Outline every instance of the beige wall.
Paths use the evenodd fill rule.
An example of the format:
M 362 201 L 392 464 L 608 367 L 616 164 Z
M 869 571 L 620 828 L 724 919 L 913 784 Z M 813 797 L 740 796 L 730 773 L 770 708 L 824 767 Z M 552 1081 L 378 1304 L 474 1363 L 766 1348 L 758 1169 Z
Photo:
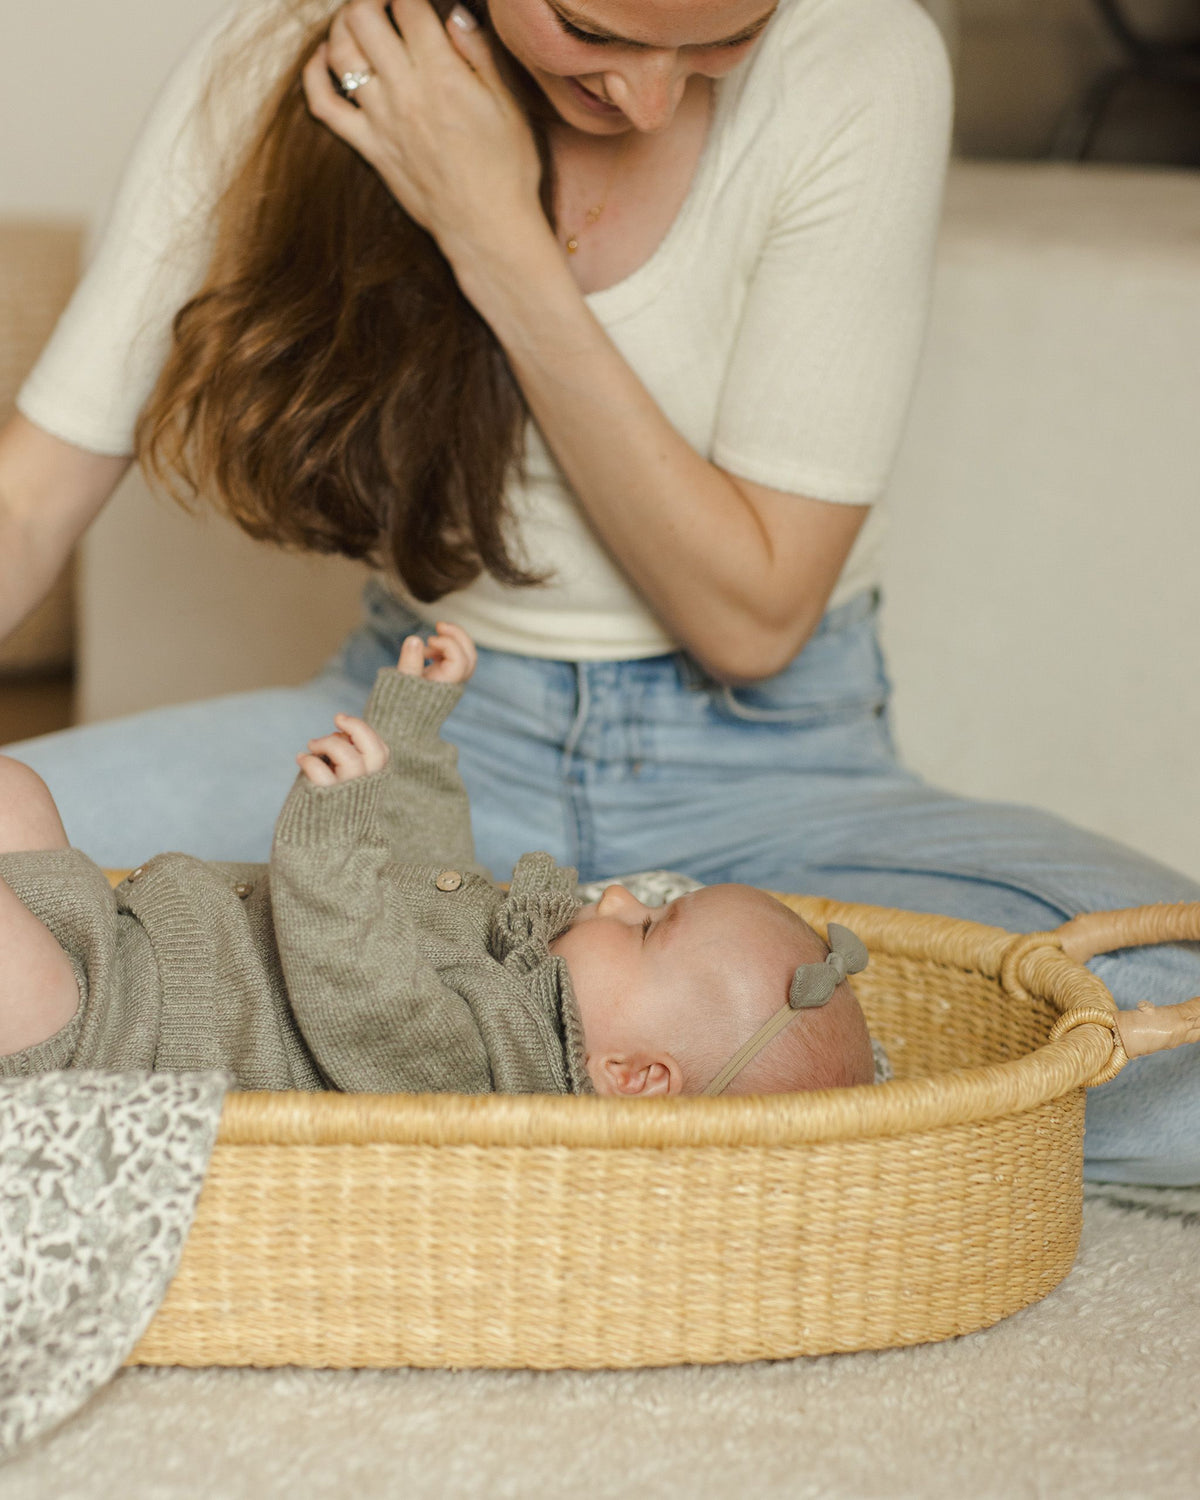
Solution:
M 367 570 L 344 559 L 294 556 L 255 542 L 213 511 L 192 517 L 166 498 L 151 495 L 134 469 L 82 543 L 78 609 L 82 625 L 76 710 L 81 720 L 108 718 L 149 707 L 263 687 L 301 683 L 317 671 L 359 618 L 359 594 Z
M 127 149 L 163 77 L 182 50 L 222 8 L 224 0 L 9 0 L 3 7 L 4 79 L 0 100 L 0 213 L 61 217 L 94 216 L 102 210 L 115 183 Z

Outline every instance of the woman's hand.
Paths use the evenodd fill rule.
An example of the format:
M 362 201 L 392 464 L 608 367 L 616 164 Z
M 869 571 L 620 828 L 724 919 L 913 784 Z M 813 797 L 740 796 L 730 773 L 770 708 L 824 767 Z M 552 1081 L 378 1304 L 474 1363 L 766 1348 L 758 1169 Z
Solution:
M 459 4 L 444 27 L 426 0 L 351 0 L 335 14 L 327 41 L 317 49 L 303 71 L 303 84 L 310 113 L 356 150 L 377 172 L 408 214 L 432 234 L 453 265 L 455 255 L 495 244 L 509 230 L 523 235 L 534 216 L 546 227 L 539 203 L 540 161 L 529 125 L 496 66 L 490 39 Z M 332 79 L 354 72 L 370 73 L 349 99 L 341 96 Z
M 313 785 L 328 786 L 349 781 L 380 771 L 387 765 L 389 757 L 388 747 L 375 730 L 360 718 L 339 713 L 335 717 L 336 733 L 308 741 L 308 749 L 296 757 L 301 772 Z
M 427 641 L 418 635 L 410 635 L 403 642 L 397 666 L 402 675 L 421 677 L 428 681 L 447 683 L 465 683 L 473 674 L 477 659 L 476 647 L 468 633 L 459 626 L 446 622 L 437 622 L 436 631 Z

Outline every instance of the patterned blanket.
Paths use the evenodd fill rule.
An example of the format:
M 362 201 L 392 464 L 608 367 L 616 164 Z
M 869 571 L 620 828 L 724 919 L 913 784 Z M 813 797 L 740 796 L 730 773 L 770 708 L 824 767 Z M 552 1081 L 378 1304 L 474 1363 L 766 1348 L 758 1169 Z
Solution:
M 0 1458 L 65 1419 L 118 1370 L 141 1337 L 174 1275 L 214 1142 L 227 1081 L 222 1074 L 110 1074 L 71 1072 L 0 1081 Z

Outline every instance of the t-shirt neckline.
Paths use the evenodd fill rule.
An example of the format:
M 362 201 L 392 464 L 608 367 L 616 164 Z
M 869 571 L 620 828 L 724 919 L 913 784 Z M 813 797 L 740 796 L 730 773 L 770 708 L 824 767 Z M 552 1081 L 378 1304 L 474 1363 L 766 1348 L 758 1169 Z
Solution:
M 706 204 L 720 156 L 725 122 L 746 69 L 739 68 L 713 82 L 710 118 L 705 140 L 684 200 L 661 240 L 644 262 L 620 280 L 605 288 L 584 295 L 585 302 L 600 320 L 606 323 L 631 315 L 654 298 L 663 283 L 680 269 L 672 263 L 692 224 Z

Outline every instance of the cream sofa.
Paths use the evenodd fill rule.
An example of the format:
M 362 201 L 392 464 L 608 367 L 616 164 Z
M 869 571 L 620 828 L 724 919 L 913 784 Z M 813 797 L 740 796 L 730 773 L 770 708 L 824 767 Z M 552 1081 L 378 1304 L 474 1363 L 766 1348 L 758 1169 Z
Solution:
M 1200 877 L 1200 627 L 1195 603 L 1200 562 L 1200 175 L 1164 171 L 959 162 L 951 169 L 928 348 L 888 503 L 891 518 L 885 630 L 895 684 L 897 736 L 909 762 L 930 778 L 961 792 L 1032 802 L 1109 833 Z M 80 575 L 80 711 L 85 720 L 258 684 L 300 681 L 315 668 L 353 619 L 360 570 L 346 564 L 286 557 L 250 543 L 217 518 L 197 522 L 150 498 L 137 477 L 129 481 L 83 544 Z

